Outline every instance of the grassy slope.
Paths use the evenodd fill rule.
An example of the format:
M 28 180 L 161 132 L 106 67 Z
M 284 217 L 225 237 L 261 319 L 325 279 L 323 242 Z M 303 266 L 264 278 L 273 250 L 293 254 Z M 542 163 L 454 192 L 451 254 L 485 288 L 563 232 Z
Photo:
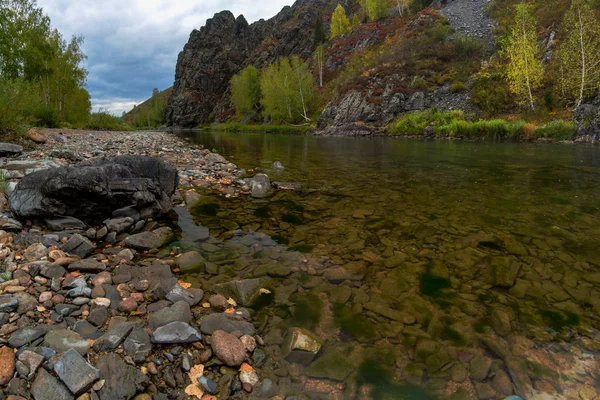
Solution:
M 164 112 L 168 99 L 172 92 L 172 86 L 158 93 L 155 99 L 150 98 L 137 106 L 125 114 L 123 118 L 127 123 L 135 127 L 145 127 L 152 126 L 156 127 L 164 124 L 165 117 Z

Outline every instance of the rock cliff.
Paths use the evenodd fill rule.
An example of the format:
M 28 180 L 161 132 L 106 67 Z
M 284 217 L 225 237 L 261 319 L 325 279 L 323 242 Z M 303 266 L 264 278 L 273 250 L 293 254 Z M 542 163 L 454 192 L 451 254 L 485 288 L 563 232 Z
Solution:
M 330 14 L 339 1 L 327 0 L 298 0 L 294 5 L 285 7 L 273 18 L 249 24 L 242 15 L 236 19 L 230 11 L 220 12 L 206 22 L 206 26 L 192 32 L 189 40 L 178 57 L 173 92 L 169 99 L 167 110 L 167 124 L 174 127 L 191 128 L 207 122 L 226 120 L 231 110 L 229 99 L 229 81 L 234 74 L 250 64 L 260 68 L 284 56 L 297 55 L 306 60 L 312 54 L 314 46 L 314 24 L 319 13 L 325 16 Z M 328 32 L 328 24 L 325 20 L 325 32 Z

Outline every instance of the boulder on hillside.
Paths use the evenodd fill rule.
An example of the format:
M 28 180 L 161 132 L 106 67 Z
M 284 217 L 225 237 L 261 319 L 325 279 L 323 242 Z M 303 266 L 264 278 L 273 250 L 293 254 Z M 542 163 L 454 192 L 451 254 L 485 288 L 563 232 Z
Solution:
M 583 104 L 576 109 L 573 114 L 573 118 L 577 131 L 575 140 L 581 142 L 596 142 L 600 140 L 600 93 L 596 98 L 587 104 Z
M 9 204 L 14 213 L 19 217 L 66 216 L 75 216 L 87 222 L 96 223 L 111 217 L 113 211 L 128 206 L 133 206 L 145 217 L 168 212 L 172 207 L 171 197 L 175 191 L 178 183 L 177 169 L 159 159 L 141 156 L 123 156 L 111 158 L 100 158 L 74 165 L 35 172 L 24 177 L 9 195 Z

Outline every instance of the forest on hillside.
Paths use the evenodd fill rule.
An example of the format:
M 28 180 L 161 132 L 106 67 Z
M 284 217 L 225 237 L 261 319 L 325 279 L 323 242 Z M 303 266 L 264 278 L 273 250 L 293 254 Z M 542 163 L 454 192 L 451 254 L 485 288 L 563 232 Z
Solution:
M 24 132 L 28 126 L 53 127 L 84 127 L 92 129 L 120 129 L 124 127 L 120 120 L 104 111 L 91 113 L 91 98 L 86 88 L 87 70 L 85 66 L 86 55 L 82 51 L 83 37 L 77 36 L 67 39 L 52 25 L 50 19 L 37 4 L 35 0 L 0 0 L 0 116 L 0 134 L 18 134 Z

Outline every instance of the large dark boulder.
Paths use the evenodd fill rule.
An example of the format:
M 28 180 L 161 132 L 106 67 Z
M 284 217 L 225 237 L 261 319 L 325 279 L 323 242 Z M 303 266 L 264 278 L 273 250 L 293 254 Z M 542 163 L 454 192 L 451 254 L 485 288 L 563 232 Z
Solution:
M 80 163 L 72 166 L 56 168 L 35 172 L 24 177 L 9 195 L 9 204 L 14 213 L 19 217 L 66 216 L 74 216 L 87 222 L 98 223 L 111 216 L 113 211 L 128 206 L 133 206 L 145 217 L 168 212 L 172 207 L 171 197 L 177 187 L 178 181 L 177 169 L 159 159 L 141 156 L 124 156 L 111 158 L 101 158 Z

